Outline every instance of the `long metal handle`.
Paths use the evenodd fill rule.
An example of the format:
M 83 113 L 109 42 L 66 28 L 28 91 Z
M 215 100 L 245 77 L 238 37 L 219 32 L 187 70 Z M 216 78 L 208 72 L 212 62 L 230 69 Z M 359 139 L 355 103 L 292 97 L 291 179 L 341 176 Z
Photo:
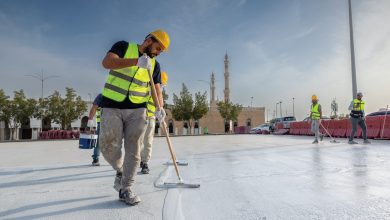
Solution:
M 379 138 L 383 138 L 384 129 L 386 121 L 388 108 L 388 105 L 387 105 L 385 114 L 384 119 L 384 121 L 382 126 L 381 137 Z
M 183 182 L 183 180 L 180 175 L 178 166 L 176 162 L 176 156 L 173 149 L 172 143 L 169 136 L 169 132 L 167 131 L 167 127 L 165 122 L 163 119 L 163 121 L 159 123 L 162 123 L 163 130 L 165 134 L 169 149 L 174 167 L 178 178 L 180 182 Z M 148 74 L 150 79 L 151 85 L 151 89 L 153 94 L 157 99 L 157 104 L 159 110 L 161 107 L 161 105 L 154 87 L 154 82 L 151 71 L 152 70 L 148 69 Z

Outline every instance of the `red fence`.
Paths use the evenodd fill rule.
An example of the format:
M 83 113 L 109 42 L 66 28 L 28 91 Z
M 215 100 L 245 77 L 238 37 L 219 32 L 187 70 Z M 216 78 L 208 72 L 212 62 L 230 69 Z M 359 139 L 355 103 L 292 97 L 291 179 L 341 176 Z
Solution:
M 385 118 L 385 116 L 376 116 L 366 117 L 367 137 L 370 138 L 390 138 L 390 115 Z M 349 119 L 343 119 L 339 120 L 321 120 L 320 131 L 323 135 L 329 136 L 325 130 L 326 129 L 331 136 L 336 137 L 345 138 L 350 136 L 352 131 L 352 125 Z M 288 133 L 292 135 L 313 135 L 311 132 L 311 126 L 310 122 L 306 121 L 302 121 L 298 122 L 290 122 L 290 128 Z M 282 134 L 286 133 L 284 128 L 277 124 L 275 134 Z M 355 137 L 362 137 L 362 130 L 359 125 L 356 134 L 355 132 Z
M 79 137 L 79 131 L 75 131 L 59 130 L 50 130 L 48 131 L 43 131 L 39 133 L 39 139 L 74 139 L 72 138 L 78 139 Z

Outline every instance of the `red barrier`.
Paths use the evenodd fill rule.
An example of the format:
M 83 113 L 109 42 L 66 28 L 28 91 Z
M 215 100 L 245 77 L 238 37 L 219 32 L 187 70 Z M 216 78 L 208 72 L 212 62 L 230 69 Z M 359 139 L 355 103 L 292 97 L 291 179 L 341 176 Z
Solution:
M 40 139 L 48 139 L 49 138 L 48 133 L 47 131 L 43 131 L 41 132 L 40 133 Z
M 321 122 L 320 129 L 319 129 L 321 134 L 327 135 L 326 134 L 325 128 L 326 129 L 328 129 L 330 121 L 331 120 L 321 120 Z
M 329 124 L 327 129 L 330 135 L 333 136 L 333 134 L 336 129 L 336 121 L 338 120 L 331 120 L 330 119 Z M 328 134 L 323 134 L 326 136 L 328 136 Z
M 283 125 L 283 123 L 282 122 L 278 122 L 278 124 L 277 122 L 275 128 L 276 126 L 276 130 L 279 130 L 284 128 Z
M 299 135 L 300 130 L 299 132 L 299 130 L 301 125 L 301 122 L 291 122 L 290 125 L 290 129 L 289 133 L 292 135 Z
M 351 119 L 348 119 L 347 128 L 346 137 L 350 137 L 350 136 L 352 132 L 352 124 L 350 120 Z M 363 137 L 362 136 L 362 130 L 358 124 L 357 128 L 357 132 L 356 132 L 354 137 L 357 138 Z
M 381 128 L 379 136 L 381 138 L 390 138 L 390 117 L 388 114 L 388 117 L 387 115 L 385 119 L 385 116 L 379 116 L 379 120 L 381 121 Z
M 72 131 L 72 134 L 73 138 L 78 139 L 79 139 L 80 136 L 80 132 L 78 131 Z
M 380 134 L 382 123 L 383 125 L 381 118 L 377 116 L 368 117 L 370 116 L 366 117 L 367 136 L 369 138 L 378 138 Z
M 347 127 L 348 119 L 343 119 L 339 120 L 335 120 L 334 123 L 334 127 L 335 129 L 332 134 L 333 137 L 346 137 Z
M 300 131 L 300 135 L 314 135 L 311 132 L 311 123 L 306 121 L 302 122 L 302 123 Z

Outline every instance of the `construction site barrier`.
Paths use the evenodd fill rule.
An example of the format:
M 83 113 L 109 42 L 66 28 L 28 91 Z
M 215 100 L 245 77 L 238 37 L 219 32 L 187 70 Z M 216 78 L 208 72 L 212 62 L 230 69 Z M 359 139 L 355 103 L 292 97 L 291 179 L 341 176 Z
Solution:
M 341 138 L 346 137 L 347 127 L 347 123 L 350 121 L 347 119 L 343 119 L 339 120 L 334 120 L 334 129 L 332 135 L 333 137 L 337 137 Z
M 384 117 L 386 116 L 380 116 L 378 117 L 381 122 L 381 129 L 380 131 L 379 138 L 390 138 L 390 116 L 388 115 L 388 116 Z
M 366 117 L 367 136 L 369 138 L 378 138 L 380 134 L 382 123 L 381 117 L 376 116 L 368 117 L 370 116 Z
M 321 120 L 321 126 L 320 124 L 319 129 L 320 133 L 326 135 L 327 133 L 325 130 L 325 129 L 328 130 L 329 126 L 331 120 Z
M 290 125 L 290 129 L 289 134 L 295 135 L 299 135 L 299 131 L 300 125 L 302 123 L 298 122 L 291 122 Z

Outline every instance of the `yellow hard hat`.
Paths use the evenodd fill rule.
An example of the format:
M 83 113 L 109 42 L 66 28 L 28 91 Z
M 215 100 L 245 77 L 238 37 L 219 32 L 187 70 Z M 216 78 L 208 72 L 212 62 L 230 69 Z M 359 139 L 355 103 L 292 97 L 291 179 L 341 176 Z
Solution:
M 165 31 L 161 29 L 158 29 L 154 31 L 149 34 L 151 35 L 163 46 L 163 50 L 166 51 L 167 51 L 170 44 L 170 40 L 169 36 Z
M 168 76 L 166 72 L 162 71 L 161 74 L 161 81 L 164 86 L 166 86 L 168 81 Z
M 316 95 L 312 95 L 312 100 L 317 100 L 317 96 Z

